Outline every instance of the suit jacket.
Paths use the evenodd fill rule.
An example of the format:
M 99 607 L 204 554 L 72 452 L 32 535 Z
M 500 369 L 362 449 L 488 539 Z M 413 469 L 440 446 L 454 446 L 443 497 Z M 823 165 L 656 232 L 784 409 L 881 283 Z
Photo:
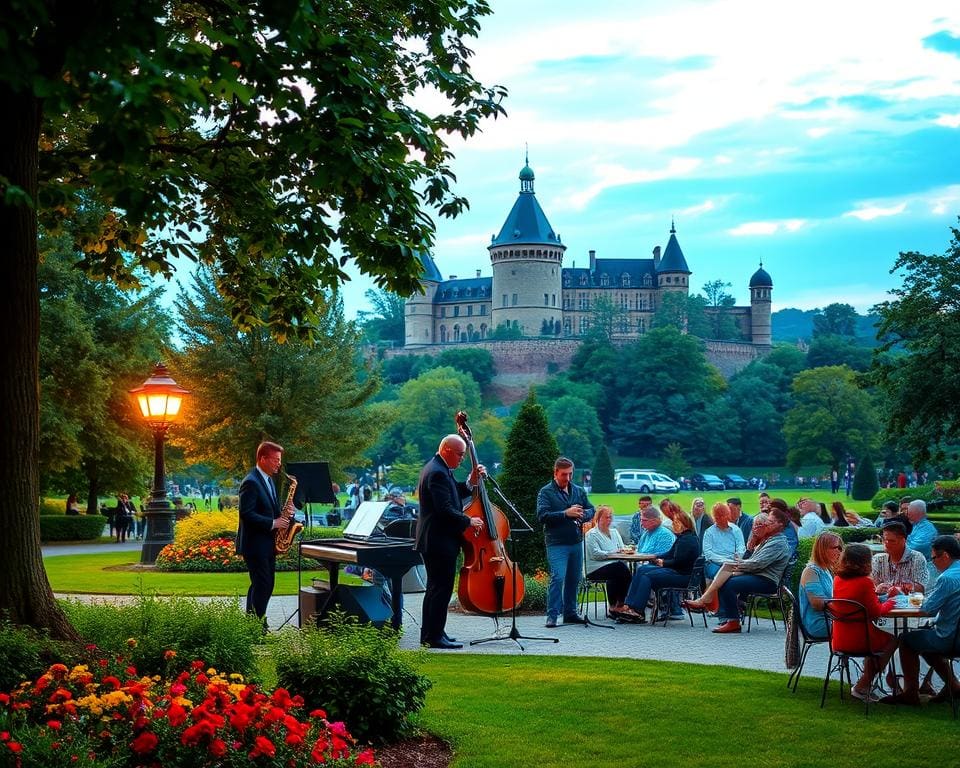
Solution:
M 443 459 L 437 453 L 423 468 L 420 475 L 418 490 L 420 509 L 416 531 L 415 550 L 427 556 L 433 553 L 448 555 L 459 551 L 462 533 L 470 526 L 470 517 L 463 513 L 463 500 L 471 495 L 466 483 L 456 481 Z
M 248 474 L 241 483 L 239 491 L 239 523 L 236 544 L 237 554 L 259 557 L 268 557 L 274 553 L 274 544 L 273 521 L 281 515 L 280 499 L 275 499 L 271 490 L 256 466 Z

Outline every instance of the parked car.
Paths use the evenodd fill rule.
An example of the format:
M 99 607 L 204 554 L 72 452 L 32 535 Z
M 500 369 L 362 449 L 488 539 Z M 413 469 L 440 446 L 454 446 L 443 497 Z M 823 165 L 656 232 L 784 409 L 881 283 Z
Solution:
M 721 477 L 726 489 L 746 489 L 750 487 L 750 482 L 738 474 L 728 474 Z
M 696 473 L 691 476 L 690 481 L 693 489 L 702 491 L 707 490 L 718 490 L 722 491 L 726 488 L 724 482 L 719 476 L 712 474 Z
M 664 493 L 673 493 L 679 491 L 680 484 L 668 476 L 655 470 L 645 469 L 624 469 L 615 471 L 615 485 L 617 492 Z

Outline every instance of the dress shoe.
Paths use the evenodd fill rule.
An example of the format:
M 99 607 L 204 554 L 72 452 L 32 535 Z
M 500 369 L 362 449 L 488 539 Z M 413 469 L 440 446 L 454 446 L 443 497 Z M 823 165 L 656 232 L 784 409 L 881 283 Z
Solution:
M 563 620 L 564 624 L 586 624 L 586 619 L 578 614 L 573 614 L 569 616 L 564 616 Z
M 547 618 L 545 626 L 548 628 L 556 628 L 557 626 L 557 620 L 554 618 Z
M 449 650 L 456 649 L 460 649 L 464 646 L 460 643 L 450 642 L 442 638 L 434 641 L 429 641 L 424 644 L 428 647 L 434 649 L 444 649 Z
M 445 632 L 444 632 L 442 636 L 442 639 L 450 643 L 455 643 L 457 642 L 457 638 L 450 636 Z
M 733 633 L 741 633 L 741 626 L 739 621 L 728 621 L 711 630 L 714 633 L 720 634 Z

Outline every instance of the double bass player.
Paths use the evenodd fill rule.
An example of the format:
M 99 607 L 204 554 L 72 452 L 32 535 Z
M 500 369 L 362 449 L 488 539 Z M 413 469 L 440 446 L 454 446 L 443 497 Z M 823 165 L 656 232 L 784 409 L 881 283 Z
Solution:
M 420 508 L 414 549 L 422 554 L 427 576 L 427 582 L 423 605 L 420 644 L 439 649 L 459 649 L 463 646 L 445 633 L 448 606 L 452 596 L 458 555 L 460 551 L 463 533 L 472 525 L 478 532 L 484 525 L 482 518 L 469 516 L 463 513 L 463 501 L 470 496 L 473 488 L 485 473 L 483 465 L 475 465 L 466 483 L 456 481 L 452 471 L 460 465 L 466 451 L 466 441 L 458 435 L 450 434 L 442 439 L 435 455 L 423 468 L 420 475 L 418 493 Z

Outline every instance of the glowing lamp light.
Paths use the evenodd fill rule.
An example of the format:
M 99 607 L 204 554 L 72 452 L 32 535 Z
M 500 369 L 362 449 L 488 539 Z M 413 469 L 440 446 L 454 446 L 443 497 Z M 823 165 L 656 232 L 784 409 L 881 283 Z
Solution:
M 181 410 L 182 401 L 189 391 L 180 386 L 173 380 L 163 363 L 157 363 L 152 375 L 140 386 L 129 391 L 136 402 L 143 418 L 154 428 L 165 428 L 177 420 Z

